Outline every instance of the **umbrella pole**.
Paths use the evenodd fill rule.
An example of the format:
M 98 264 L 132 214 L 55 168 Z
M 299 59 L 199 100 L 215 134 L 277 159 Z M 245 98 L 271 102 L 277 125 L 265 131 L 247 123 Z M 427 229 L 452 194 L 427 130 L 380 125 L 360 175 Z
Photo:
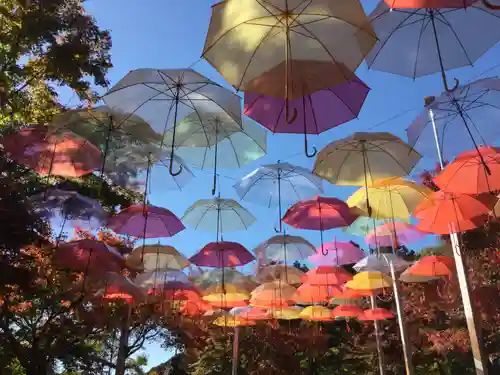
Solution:
M 237 375 L 238 365 L 239 342 L 239 336 L 240 330 L 239 326 L 234 328 L 233 349 L 232 370 L 232 375 Z
M 212 195 L 216 195 L 217 181 L 217 167 L 218 147 L 218 131 L 219 121 L 217 118 L 215 121 L 215 146 L 214 165 L 214 169 L 213 184 Z
M 278 199 L 279 227 L 279 233 L 283 232 L 282 231 L 282 213 L 281 194 L 281 169 L 278 169 L 278 174 L 277 178 L 278 182 Z
M 376 340 L 377 349 L 378 357 L 379 371 L 380 375 L 385 375 L 384 364 L 384 356 L 382 348 L 380 333 L 380 328 L 379 323 L 378 321 L 374 321 L 374 325 Z M 377 306 L 374 294 L 370 296 L 371 308 L 374 310 Z
M 404 313 L 402 309 L 401 302 L 400 292 L 399 287 L 399 283 L 397 279 L 393 261 L 390 261 L 390 267 L 393 284 L 394 296 L 397 312 L 400 332 L 405 364 L 406 375 L 414 375 L 414 369 L 412 361 L 412 353 L 410 349 L 410 344 L 408 338 L 408 336 L 404 322 Z
M 478 323 L 474 308 L 471 302 L 470 291 L 470 287 L 467 276 L 457 233 L 450 225 L 450 236 L 457 273 L 467 325 L 474 359 L 474 363 L 477 375 L 487 375 L 488 365 L 484 355 L 483 346 L 477 330 Z M 434 116 L 432 109 L 428 108 L 429 115 L 433 128 L 435 141 L 438 153 L 441 171 L 444 167 Z M 424 99 L 426 105 L 431 104 L 435 97 L 428 97 Z

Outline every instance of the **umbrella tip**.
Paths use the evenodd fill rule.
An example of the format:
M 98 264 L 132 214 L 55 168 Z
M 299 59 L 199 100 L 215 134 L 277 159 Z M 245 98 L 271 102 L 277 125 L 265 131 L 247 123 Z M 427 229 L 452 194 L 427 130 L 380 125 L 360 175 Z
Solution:
M 431 104 L 435 101 L 435 96 L 428 96 L 424 98 L 424 105 L 427 106 Z

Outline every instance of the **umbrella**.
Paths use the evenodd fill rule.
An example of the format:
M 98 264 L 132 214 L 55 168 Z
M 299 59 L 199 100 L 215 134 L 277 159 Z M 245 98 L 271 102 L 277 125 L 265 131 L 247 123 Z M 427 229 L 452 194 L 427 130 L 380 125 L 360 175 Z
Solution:
M 352 305 L 340 305 L 334 308 L 331 312 L 334 317 L 339 318 L 356 318 L 363 313 L 363 310 L 358 305 L 354 304 Z
M 32 169 L 39 174 L 46 175 L 50 175 L 73 178 L 80 177 L 91 173 L 101 166 L 101 154 L 98 148 L 90 143 L 86 140 L 70 132 L 58 133 L 59 134 L 52 133 L 46 126 L 39 125 L 32 127 L 27 127 L 7 135 L 0 138 L 0 143 L 12 159 L 28 168 Z
M 296 293 L 296 288 L 290 285 L 280 281 L 275 281 L 262 284 L 251 292 L 251 298 L 250 303 L 254 306 L 266 307 L 267 304 L 269 307 L 276 306 L 285 306 L 291 303 Z
M 211 306 L 202 300 L 198 301 L 183 301 L 181 302 L 179 310 L 183 315 L 191 317 L 195 317 L 203 315 L 206 312 L 211 309 Z
M 176 153 L 185 161 L 201 169 L 214 168 L 214 183 L 212 194 L 216 193 L 216 186 L 217 168 L 239 168 L 266 155 L 267 147 L 267 132 L 261 127 L 251 121 L 237 121 L 226 113 L 207 113 L 199 111 L 184 118 L 176 127 L 169 130 L 165 133 L 165 143 L 174 143 L 174 129 L 176 133 L 175 142 Z
M 294 306 L 288 307 L 284 306 L 286 307 L 274 308 L 270 309 L 269 312 L 271 318 L 282 320 L 290 320 L 301 319 L 300 314 L 303 310 L 303 308 L 298 306 Z
M 178 172 L 173 172 L 174 152 L 176 143 L 175 136 L 175 130 L 179 121 L 194 113 L 198 114 L 199 120 L 203 123 L 203 119 L 199 113 L 213 113 L 229 115 L 236 123 L 241 124 L 241 99 L 233 93 L 191 69 L 149 69 L 145 68 L 131 71 L 109 90 L 103 98 L 107 106 L 114 110 L 120 110 L 127 113 L 132 113 L 142 118 L 149 123 L 155 132 L 163 136 L 168 129 L 173 128 L 171 136 L 171 154 L 169 172 L 174 175 L 181 174 L 182 166 Z
M 365 237 L 365 243 L 375 246 L 389 247 L 394 246 L 396 249 L 400 245 L 408 245 L 424 238 L 427 234 L 419 231 L 416 227 L 410 224 L 400 222 L 394 223 L 387 223 L 377 227 Z
M 434 278 L 435 277 L 450 277 L 454 274 L 456 269 L 454 260 L 450 257 L 446 256 L 425 256 L 419 260 L 414 264 L 407 270 L 408 274 L 415 276 L 428 277 Z
M 148 289 L 152 286 L 155 290 L 157 286 L 161 286 L 174 283 L 181 283 L 187 285 L 192 285 L 191 281 L 188 278 L 183 272 L 171 270 L 167 271 L 159 270 L 154 270 L 152 271 L 148 271 L 138 274 L 134 280 L 134 282 L 144 288 Z
M 373 254 L 366 257 L 361 260 L 352 267 L 357 271 L 376 271 L 385 273 L 390 274 L 390 263 L 393 263 L 395 270 L 402 271 L 412 264 L 395 254 L 391 253 L 383 253 L 381 254 Z
M 407 8 L 436 8 L 440 9 L 451 8 L 464 8 L 473 4 L 479 0 L 385 0 L 388 6 L 392 8 L 398 8 L 402 9 Z
M 217 233 L 217 241 L 220 233 L 242 230 L 247 230 L 256 220 L 254 216 L 237 202 L 231 199 L 223 199 L 219 198 L 202 199 L 197 201 L 186 210 L 182 219 L 183 222 L 194 229 L 198 229 L 210 231 Z
M 406 270 L 400 275 L 399 280 L 406 283 L 426 283 L 440 279 L 440 277 L 423 276 L 419 276 L 408 273 L 409 268 Z
M 460 153 L 474 148 L 477 152 L 480 144 L 489 144 L 499 138 L 500 131 L 491 125 L 491 119 L 500 116 L 500 78 L 484 78 L 459 87 L 453 93 L 445 92 L 437 97 L 430 97 L 426 99 L 426 107 L 406 130 L 410 145 L 427 156 L 435 158 L 437 148 L 439 161 L 452 159 Z M 482 157 L 480 152 L 477 156 Z
M 200 288 L 205 289 L 214 285 L 221 284 L 223 279 L 227 283 L 247 289 L 253 289 L 258 285 L 250 277 L 236 270 L 228 268 L 224 268 L 222 269 L 213 269 L 205 272 L 199 277 L 194 280 L 195 284 L 199 285 Z
M 236 328 L 244 326 L 252 326 L 256 324 L 254 321 L 248 320 L 242 317 L 238 316 L 230 315 L 226 315 L 228 316 L 222 316 L 218 317 L 214 320 L 213 324 L 221 327 L 225 327 Z
M 326 255 L 323 255 L 322 248 L 320 247 L 316 249 L 316 254 L 309 256 L 307 260 L 316 266 L 328 265 L 341 266 L 356 263 L 366 255 L 364 253 L 361 249 L 350 242 L 337 242 L 336 240 L 332 242 L 324 244 L 324 249 L 326 249 Z
M 316 321 L 332 321 L 333 319 L 332 310 L 322 306 L 309 306 L 305 308 L 300 312 L 300 316 L 303 320 Z
M 129 304 L 145 302 L 146 294 L 144 290 L 127 277 L 115 272 L 109 272 L 106 277 L 105 281 L 105 285 L 103 289 L 97 293 L 98 296 L 102 296 L 103 299 L 108 301 L 123 300 Z
M 314 254 L 315 250 L 314 246 L 302 237 L 284 234 L 282 235 L 276 235 L 261 243 L 258 247 L 254 249 L 257 259 L 264 262 L 271 261 L 277 261 L 292 262 L 302 260 Z
M 320 266 L 312 269 L 307 272 L 303 278 L 303 282 L 308 283 L 311 285 L 324 285 L 328 286 L 335 285 L 340 285 L 352 280 L 353 277 L 341 267 L 327 266 Z
M 307 282 L 297 288 L 295 295 L 294 294 L 293 299 L 296 303 L 301 305 L 322 304 L 326 303 L 331 296 L 331 289 L 335 289 L 331 286 L 325 285 L 313 285 Z
M 264 165 L 250 173 L 234 186 L 235 190 L 241 199 L 269 206 L 278 205 L 279 225 L 279 230 L 281 233 L 282 227 L 281 221 L 282 215 L 282 203 L 295 203 L 296 201 L 309 198 L 323 192 L 323 187 L 321 178 L 315 175 L 308 169 L 286 163 L 279 163 Z
M 236 307 L 230 310 L 228 314 L 241 317 L 245 319 L 254 321 L 265 320 L 269 320 L 269 315 L 266 309 L 248 306 L 246 307 Z
M 432 180 L 441 190 L 452 193 L 460 193 L 472 195 L 500 190 L 500 148 L 488 147 L 481 147 L 477 150 L 464 152 L 457 156 L 456 160 L 446 166 L 444 170 L 437 176 Z M 487 170 L 484 169 L 486 164 Z
M 363 311 L 357 318 L 358 320 L 365 321 L 378 321 L 383 320 L 390 319 L 394 318 L 394 314 L 390 311 L 386 309 L 382 308 L 376 308 L 372 309 L 368 309 Z
M 135 268 L 141 268 L 145 271 L 166 270 L 181 270 L 189 266 L 190 264 L 189 260 L 185 257 L 173 247 L 171 246 L 157 244 L 155 245 L 148 245 L 137 247 L 131 252 L 127 258 L 127 264 Z
M 246 301 L 250 298 L 250 294 L 247 289 L 243 288 L 243 287 L 231 284 L 217 284 L 219 285 L 214 285 L 204 290 L 203 295 L 203 300 L 211 304 L 220 304 L 220 307 L 228 306 L 234 302 L 240 303 Z
M 324 249 L 323 236 L 323 231 L 326 230 L 350 225 L 358 216 L 348 207 L 346 203 L 336 198 L 330 197 L 322 197 L 318 196 L 313 199 L 305 201 L 299 201 L 289 208 L 282 220 L 282 221 L 291 226 L 298 229 L 319 230 L 320 232 L 322 254 L 327 254 Z
M 326 77 L 335 79 L 335 72 L 337 76 L 338 83 L 332 86 L 298 98 L 288 103 L 298 114 L 292 123 L 287 123 L 286 112 L 287 100 L 273 96 L 267 96 L 252 92 L 246 92 L 244 96 L 244 114 L 256 121 L 274 133 L 285 133 L 304 134 L 304 142 L 305 152 L 308 157 L 313 157 L 316 152 L 316 148 L 311 156 L 308 151 L 307 134 L 320 134 L 332 128 L 350 121 L 358 116 L 370 89 L 367 85 L 347 69 L 339 70 L 332 64 L 321 65 L 317 64 L 310 64 L 310 69 L 316 73 L 315 78 L 323 85 Z M 310 77 L 308 85 L 315 84 Z M 320 71 L 322 66 L 326 68 L 324 72 Z M 336 71 L 331 73 L 332 68 Z M 269 84 L 263 81 L 262 83 Z
M 497 200 L 495 196 L 490 196 L 485 199 L 480 200 L 468 195 L 463 194 L 457 195 L 440 191 L 434 193 L 431 197 L 431 202 L 422 202 L 416 209 L 415 216 L 420 220 L 415 226 L 420 230 L 426 232 L 438 234 L 450 234 L 475 229 L 485 224 L 488 219 L 488 214 L 495 204 Z
M 242 245 L 234 242 L 221 241 L 219 242 L 212 242 L 206 245 L 198 252 L 189 259 L 191 263 L 199 266 L 223 268 L 228 267 L 242 266 L 254 260 L 254 256 Z
M 280 280 L 291 285 L 298 284 L 302 284 L 302 277 L 305 273 L 295 267 L 284 264 L 277 264 L 273 265 L 270 265 L 262 268 L 257 272 L 256 279 L 261 283 L 271 282 L 276 280 Z
M 345 0 L 334 2 L 327 2 L 315 0 L 293 4 L 276 0 L 261 1 L 257 0 L 221 1 L 212 7 L 212 15 L 202 56 L 237 90 L 253 91 L 263 95 L 281 97 L 289 100 L 333 86 L 328 78 L 338 76 L 338 74 L 323 75 L 321 80 L 310 80 L 311 74 L 304 74 L 305 71 L 316 71 L 306 67 L 316 62 L 333 65 L 331 69 L 355 71 L 374 44 L 376 37 L 370 27 L 362 6 L 358 0 Z M 289 115 L 289 105 L 285 105 L 286 118 L 289 123 L 294 121 Z M 283 47 L 283 53 L 276 53 L 276 47 Z
M 364 271 L 360 272 L 354 276 L 353 280 L 347 282 L 346 287 L 351 289 L 364 291 L 381 289 L 391 287 L 392 283 L 390 277 L 381 272 L 377 271 Z
M 124 209 L 114 216 L 108 219 L 107 226 L 115 232 L 119 234 L 140 238 L 150 238 L 171 237 L 185 229 L 184 225 L 172 212 L 165 208 L 149 205 L 135 204 Z
M 383 225 L 389 221 L 386 219 L 377 219 L 364 216 L 360 216 L 349 226 L 343 228 L 343 231 L 347 233 L 352 235 L 365 237 L 378 226 Z M 394 222 L 410 222 L 410 218 L 402 219 L 394 218 Z
M 368 18 L 379 40 L 366 59 L 369 67 L 376 70 L 392 73 L 413 78 L 440 72 L 446 91 L 452 91 L 458 87 L 458 80 L 453 88 L 448 88 L 445 71 L 471 65 L 500 40 L 500 20 L 494 11 L 477 2 L 466 8 L 442 9 L 429 8 L 415 9 L 392 9 L 382 0 Z

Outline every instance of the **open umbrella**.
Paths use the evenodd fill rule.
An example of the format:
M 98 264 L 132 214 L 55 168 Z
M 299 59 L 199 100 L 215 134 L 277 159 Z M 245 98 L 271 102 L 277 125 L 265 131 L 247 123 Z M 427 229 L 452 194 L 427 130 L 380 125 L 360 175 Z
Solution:
M 251 262 L 256 258 L 242 245 L 234 242 L 221 241 L 219 242 L 213 242 L 206 245 L 189 259 L 191 263 L 199 266 L 220 268 L 241 266 Z
M 171 246 L 157 244 L 155 245 L 146 245 L 135 248 L 127 257 L 127 264 L 135 268 L 141 268 L 145 271 L 172 270 L 182 270 L 190 265 L 189 260 L 173 247 Z
M 398 8 L 402 9 L 407 8 L 436 8 L 440 9 L 451 8 L 464 8 L 471 5 L 480 0 L 385 0 L 388 6 L 392 8 Z
M 365 242 L 370 245 L 388 247 L 394 246 L 396 249 L 400 245 L 405 245 L 405 246 L 423 239 L 427 234 L 420 231 L 414 226 L 410 224 L 399 222 L 387 223 L 377 227 L 365 237 Z
M 313 245 L 303 238 L 298 236 L 293 236 L 285 234 L 280 234 L 272 237 L 262 243 L 254 249 L 257 259 L 265 263 L 269 261 L 275 261 L 292 262 L 305 259 L 315 253 L 315 249 Z
M 329 265 L 340 266 L 356 263 L 365 256 L 364 252 L 361 249 L 350 242 L 337 242 L 336 240 L 332 242 L 324 244 L 323 249 L 326 249 L 326 255 L 323 254 L 321 246 L 316 249 L 316 253 L 308 258 L 309 262 L 317 266 Z
M 305 308 L 300 312 L 300 316 L 303 320 L 316 321 L 332 321 L 333 319 L 332 310 L 322 306 L 309 306 Z

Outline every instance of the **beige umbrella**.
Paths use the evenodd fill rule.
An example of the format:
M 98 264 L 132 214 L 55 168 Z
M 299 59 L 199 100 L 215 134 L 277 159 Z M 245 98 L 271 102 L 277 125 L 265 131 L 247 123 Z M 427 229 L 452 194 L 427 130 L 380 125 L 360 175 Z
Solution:
M 145 271 L 176 270 L 181 270 L 190 265 L 190 261 L 173 247 L 171 246 L 156 244 L 158 245 L 146 245 L 135 248 L 129 255 L 126 260 L 127 266 L 134 268 L 141 268 Z
M 375 44 L 377 38 L 370 25 L 359 0 L 339 0 L 335 1 L 319 0 L 302 1 L 294 0 L 230 0 L 217 3 L 212 8 L 212 15 L 202 56 L 216 68 L 235 89 L 245 91 L 256 91 L 260 86 L 265 92 L 257 90 L 260 94 L 271 96 L 278 89 L 279 97 L 287 98 L 305 96 L 304 88 L 312 81 L 323 83 L 323 88 L 316 85 L 307 89 L 312 92 L 332 86 L 331 77 L 335 80 L 349 72 L 355 71 Z M 312 80 L 310 75 L 320 70 L 324 73 L 320 80 Z M 286 105 L 287 120 L 292 123 L 296 116 L 296 110 L 291 120 L 288 115 L 288 105 Z M 282 77 L 282 85 L 275 85 L 276 77 Z M 324 64 L 329 65 L 329 74 L 325 74 Z M 316 61 L 321 69 L 314 69 Z
M 302 277 L 305 273 L 295 267 L 282 264 L 273 265 L 267 266 L 259 270 L 256 276 L 257 281 L 261 283 L 271 282 L 276 280 L 280 280 L 286 283 L 291 284 L 302 284 Z

